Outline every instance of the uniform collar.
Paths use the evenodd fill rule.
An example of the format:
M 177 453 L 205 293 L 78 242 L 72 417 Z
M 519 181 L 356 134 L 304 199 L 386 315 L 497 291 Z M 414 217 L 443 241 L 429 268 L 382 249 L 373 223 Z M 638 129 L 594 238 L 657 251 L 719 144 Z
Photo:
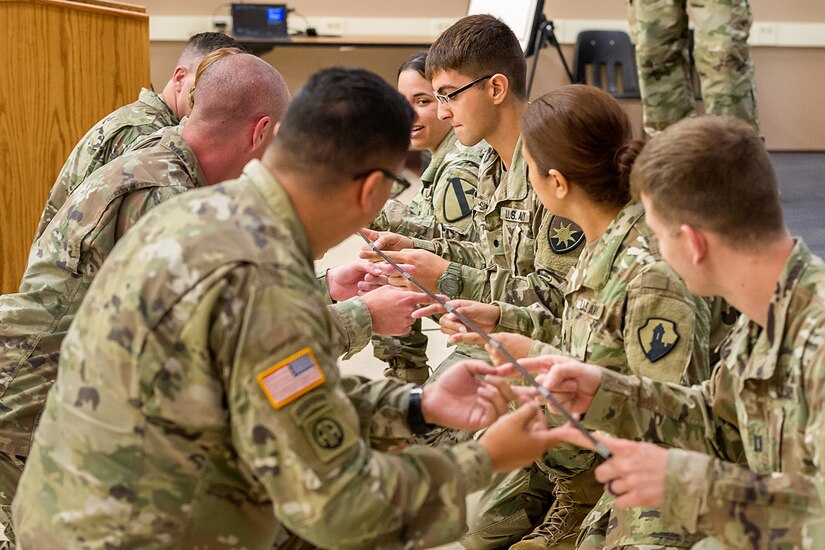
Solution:
M 422 174 L 420 178 L 425 185 L 433 184 L 437 173 L 449 151 L 454 148 L 456 139 L 454 131 L 451 127 L 447 134 L 436 149 L 427 168 Z
M 297 214 L 290 198 L 272 173 L 258 160 L 252 160 L 244 168 L 243 173 L 262 196 L 267 206 L 279 222 L 287 226 L 293 240 L 299 249 L 304 254 L 309 266 L 313 265 L 314 259 L 306 231 Z
M 179 120 L 172 110 L 158 94 L 151 90 L 144 88 L 142 88 L 139 95 L 139 101 L 140 101 L 152 107 L 159 112 L 165 113 L 170 121 L 171 120 L 173 125 L 179 124 Z
M 208 183 L 197 158 L 189 145 L 182 136 L 183 125 L 178 126 L 168 127 L 161 130 L 161 139 L 158 145 L 169 151 L 181 160 L 187 171 L 194 181 L 196 187 L 205 187 Z
M 511 165 L 506 171 L 500 156 L 491 146 L 482 162 L 487 168 L 482 167 L 481 173 L 489 173 L 495 176 L 498 183 L 495 195 L 496 202 L 507 201 L 519 201 L 527 198 L 530 188 L 527 166 L 522 154 L 522 138 L 520 134 L 515 147 Z
M 581 258 L 572 272 L 566 293 L 570 293 L 579 289 L 583 286 L 597 290 L 603 288 L 609 280 L 612 273 L 611 271 L 619 251 L 633 227 L 644 217 L 644 209 L 642 204 L 631 201 L 622 208 L 603 233 L 597 240 L 586 245 Z M 580 270 L 579 265 L 586 266 L 586 270 Z

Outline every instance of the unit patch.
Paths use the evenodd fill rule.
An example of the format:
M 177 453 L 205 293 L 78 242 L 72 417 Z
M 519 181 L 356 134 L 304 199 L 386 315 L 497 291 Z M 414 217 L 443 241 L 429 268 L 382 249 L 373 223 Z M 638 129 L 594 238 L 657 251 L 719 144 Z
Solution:
M 303 349 L 257 375 L 256 379 L 267 398 L 274 408 L 279 409 L 323 383 L 326 379 L 311 349 L 308 347 Z
M 476 189 L 470 182 L 458 177 L 453 177 L 448 180 L 448 185 L 445 191 L 443 200 L 442 209 L 444 219 L 448 222 L 456 222 L 466 217 L 472 213 L 475 200 Z
M 664 357 L 674 349 L 680 337 L 675 323 L 669 320 L 660 318 L 649 318 L 645 324 L 638 331 L 638 335 L 640 344 L 645 355 L 651 362 L 655 362 Z
M 551 250 L 557 254 L 563 254 L 571 251 L 575 249 L 585 241 L 585 236 L 580 227 L 570 220 L 553 215 L 548 230 L 548 239 Z

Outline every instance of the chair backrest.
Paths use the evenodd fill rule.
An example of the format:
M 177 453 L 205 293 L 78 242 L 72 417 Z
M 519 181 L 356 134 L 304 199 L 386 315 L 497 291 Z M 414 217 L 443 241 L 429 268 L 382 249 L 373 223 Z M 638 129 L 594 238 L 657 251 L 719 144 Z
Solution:
M 575 72 L 574 77 L 576 83 L 589 84 L 604 89 L 616 98 L 627 99 L 636 99 L 640 97 L 634 47 L 627 33 L 619 31 L 589 30 L 580 32 L 577 38 L 574 57 Z

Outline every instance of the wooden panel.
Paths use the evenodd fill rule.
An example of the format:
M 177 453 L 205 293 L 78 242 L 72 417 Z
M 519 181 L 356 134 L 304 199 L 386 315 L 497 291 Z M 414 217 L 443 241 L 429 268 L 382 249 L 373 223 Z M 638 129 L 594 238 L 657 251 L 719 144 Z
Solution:
M 0 1 L 0 20 L 8 22 L 0 36 L 0 73 L 6 77 L 0 93 L 0 291 L 6 293 L 17 289 L 40 213 L 59 169 L 80 137 L 98 120 L 119 106 L 135 100 L 142 85 L 149 85 L 149 69 L 148 18 L 131 7 L 116 6 L 114 2 L 98 2 L 99 6 L 68 7 L 68 2 L 48 1 Z

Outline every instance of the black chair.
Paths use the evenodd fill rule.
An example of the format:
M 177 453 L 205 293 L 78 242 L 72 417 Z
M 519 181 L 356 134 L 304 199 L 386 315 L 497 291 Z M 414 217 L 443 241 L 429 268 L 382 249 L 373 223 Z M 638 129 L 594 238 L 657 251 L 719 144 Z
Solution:
M 575 45 L 574 64 L 575 70 L 574 79 L 576 83 L 589 84 L 603 89 L 618 99 L 640 99 L 640 95 L 634 47 L 628 34 L 622 31 L 589 30 L 580 32 Z

